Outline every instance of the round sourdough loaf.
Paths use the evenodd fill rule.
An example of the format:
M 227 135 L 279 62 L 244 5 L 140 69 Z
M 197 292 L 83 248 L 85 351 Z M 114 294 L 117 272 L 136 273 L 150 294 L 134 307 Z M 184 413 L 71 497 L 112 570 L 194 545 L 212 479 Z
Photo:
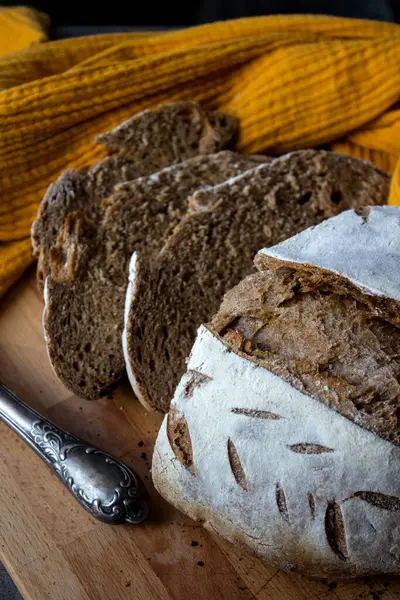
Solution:
M 171 503 L 210 530 L 283 569 L 299 571 L 310 576 L 352 577 L 382 573 L 400 574 L 400 385 L 400 207 L 375 207 L 361 211 L 347 211 L 276 246 L 259 252 L 255 262 L 260 272 L 250 276 L 229 292 L 211 324 L 200 328 L 187 365 L 157 439 L 153 459 L 153 479 L 157 490 Z

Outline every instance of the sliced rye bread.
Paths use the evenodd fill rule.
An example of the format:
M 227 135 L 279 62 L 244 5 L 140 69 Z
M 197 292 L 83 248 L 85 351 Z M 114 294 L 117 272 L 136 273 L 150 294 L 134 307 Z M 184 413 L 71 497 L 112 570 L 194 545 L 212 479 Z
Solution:
M 144 263 L 139 253 L 131 259 L 130 283 L 127 292 L 123 341 L 129 379 L 137 396 L 146 407 L 166 412 L 178 382 L 185 370 L 185 364 L 200 324 L 208 321 L 217 310 L 225 293 L 253 270 L 253 258 L 258 249 L 277 243 L 346 209 L 387 203 L 389 189 L 389 177 L 370 163 L 342 155 L 324 151 L 305 150 L 293 152 L 258 167 L 212 189 L 198 191 L 191 199 L 191 212 L 180 223 L 155 260 L 150 264 Z
M 50 251 L 51 275 L 46 278 L 45 293 L 44 331 L 50 360 L 57 376 L 73 392 L 88 399 L 93 399 L 106 394 L 117 384 L 126 371 L 122 348 L 122 336 L 125 295 L 128 283 L 129 259 L 136 248 L 149 258 L 158 252 L 174 227 L 178 224 L 188 207 L 188 196 L 202 186 L 213 185 L 259 164 L 260 158 L 250 158 L 226 151 L 215 155 L 199 156 L 151 175 L 119 186 L 103 206 L 104 217 L 100 224 L 86 219 L 80 211 L 69 214 L 61 230 L 56 244 Z
M 40 288 L 49 272 L 49 251 L 56 242 L 59 231 L 69 213 L 80 209 L 87 218 L 98 220 L 100 203 L 112 192 L 115 184 L 144 176 L 197 155 L 215 153 L 227 146 L 232 140 L 236 131 L 236 120 L 221 113 L 203 110 L 198 104 L 187 102 L 178 102 L 173 104 L 163 105 L 152 111 L 147 110 L 123 123 L 108 133 L 98 136 L 97 141 L 105 145 L 110 151 L 117 153 L 95 163 L 91 168 L 77 170 L 71 169 L 64 172 L 55 183 L 50 186 L 40 206 L 37 218 L 32 227 L 32 237 L 33 253 L 38 259 L 37 277 Z

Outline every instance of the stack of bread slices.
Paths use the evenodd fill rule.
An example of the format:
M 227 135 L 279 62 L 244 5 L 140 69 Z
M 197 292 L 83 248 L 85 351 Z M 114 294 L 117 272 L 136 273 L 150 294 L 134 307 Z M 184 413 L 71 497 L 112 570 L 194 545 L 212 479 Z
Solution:
M 44 328 L 49 357 L 56 375 L 71 391 L 87 399 L 94 399 L 109 393 L 127 373 L 137 396 L 145 406 L 166 413 L 176 385 L 185 370 L 185 361 L 195 338 L 197 327 L 208 320 L 218 308 L 224 294 L 253 270 L 252 258 L 261 247 L 270 246 L 346 209 L 387 203 L 389 177 L 369 163 L 325 151 L 301 150 L 273 159 L 261 156 L 245 156 L 232 151 L 237 133 L 237 124 L 233 118 L 218 112 L 207 112 L 195 103 L 179 102 L 139 114 L 96 140 L 107 147 L 110 155 L 87 169 L 66 171 L 48 190 L 32 228 L 33 250 L 38 259 L 38 280 L 45 297 Z

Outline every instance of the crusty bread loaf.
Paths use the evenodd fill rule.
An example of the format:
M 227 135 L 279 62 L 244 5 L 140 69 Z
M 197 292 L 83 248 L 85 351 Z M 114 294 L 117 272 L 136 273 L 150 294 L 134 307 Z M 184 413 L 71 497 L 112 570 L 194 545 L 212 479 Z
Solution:
M 128 265 L 132 252 L 137 248 L 148 259 L 161 248 L 165 240 L 187 210 L 188 196 L 201 186 L 213 185 L 258 164 L 260 160 L 226 151 L 215 155 L 198 156 L 151 175 L 117 186 L 114 194 L 104 203 L 102 220 L 96 223 L 86 218 L 81 211 L 70 212 L 61 230 L 56 244 L 50 251 L 51 276 L 46 278 L 44 326 L 49 356 L 56 375 L 76 394 L 91 399 L 104 395 L 117 384 L 126 371 L 121 342 L 126 287 L 128 283 Z
M 70 212 L 81 210 L 85 217 L 96 221 L 100 219 L 99 208 L 101 203 L 112 191 L 115 184 L 144 176 L 199 154 L 207 154 L 217 152 L 228 145 L 232 140 L 236 130 L 236 121 L 220 112 L 207 112 L 195 103 L 185 102 L 178 102 L 171 104 L 163 105 L 152 111 L 148 110 L 131 118 L 108 133 L 98 136 L 97 141 L 107 146 L 114 154 L 98 162 L 88 169 L 74 170 L 70 169 L 63 173 L 57 181 L 50 186 L 41 204 L 37 218 L 32 227 L 32 241 L 34 254 L 38 259 L 38 282 L 40 287 L 49 272 L 49 251 L 55 243 L 61 227 Z
M 348 211 L 257 255 L 256 264 L 261 273 L 249 277 L 228 294 L 211 324 L 200 328 L 188 364 L 158 436 L 153 457 L 152 474 L 156 488 L 171 503 L 209 529 L 283 569 L 299 571 L 311 576 L 351 577 L 383 573 L 400 573 L 400 443 L 398 418 L 400 410 L 399 378 L 400 316 L 400 207 L 373 207 L 360 213 Z
M 310 229 L 270 249 L 260 251 L 254 262 L 262 272 L 249 276 L 226 295 L 219 311 L 211 325 L 223 338 L 250 358 L 291 383 L 294 387 L 313 396 L 358 424 L 399 445 L 400 441 L 400 298 L 399 289 L 400 261 L 396 250 L 398 231 L 399 209 L 368 209 L 364 211 L 344 213 L 340 219 L 329 220 L 314 229 Z M 369 282 L 368 290 L 359 285 L 359 274 Z M 384 251 L 386 247 L 395 249 L 392 255 Z
M 351 207 L 359 208 L 366 204 L 383 204 L 387 201 L 389 181 L 388 176 L 369 163 L 341 155 L 324 151 L 306 150 L 285 155 L 212 189 L 199 191 L 191 198 L 191 213 L 184 218 L 166 243 L 156 260 L 146 269 L 139 254 L 133 261 L 127 297 L 124 343 L 128 374 L 133 388 L 145 406 L 166 412 L 175 388 L 185 369 L 185 360 L 193 343 L 197 326 L 211 318 L 226 292 L 252 271 L 253 257 L 260 247 L 277 243 L 306 228 Z

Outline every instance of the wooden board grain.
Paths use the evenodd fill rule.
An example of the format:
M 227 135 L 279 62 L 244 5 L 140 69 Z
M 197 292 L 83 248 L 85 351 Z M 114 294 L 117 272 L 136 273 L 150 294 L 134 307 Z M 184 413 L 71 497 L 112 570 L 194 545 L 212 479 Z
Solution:
M 0 422 L 0 556 L 26 600 L 186 600 L 190 598 L 201 600 L 392 600 L 400 599 L 400 579 L 384 577 L 353 582 L 311 581 L 293 573 L 287 574 L 239 552 L 223 540 L 208 534 L 196 523 L 188 519 L 159 497 L 152 485 L 149 470 L 153 446 L 160 421 L 156 415 L 147 413 L 135 399 L 126 384 L 121 386 L 112 400 L 106 399 L 95 402 L 87 402 L 71 395 L 56 379 L 49 365 L 43 341 L 41 323 L 42 301 L 35 284 L 33 270 L 0 303 L 0 379 L 35 408 L 64 428 L 122 459 L 138 472 L 149 490 L 152 508 L 150 518 L 140 526 L 110 526 L 99 523 L 82 510 L 47 467 L 13 432 Z

